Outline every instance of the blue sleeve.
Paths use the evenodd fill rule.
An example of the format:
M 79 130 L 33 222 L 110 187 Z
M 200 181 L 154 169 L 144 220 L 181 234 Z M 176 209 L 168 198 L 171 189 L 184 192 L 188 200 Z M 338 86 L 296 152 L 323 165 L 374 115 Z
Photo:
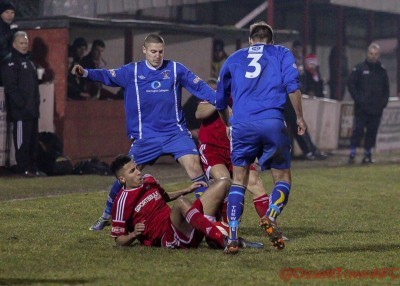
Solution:
M 229 68 L 229 58 L 227 59 L 223 65 L 220 71 L 219 78 L 217 86 L 216 101 L 216 109 L 219 110 L 224 110 L 228 107 L 230 98 L 232 77 Z
M 176 63 L 177 65 L 177 73 L 180 80 L 181 85 L 186 88 L 189 92 L 201 100 L 205 100 L 214 105 L 215 103 L 215 91 L 199 77 L 180 63 Z
M 118 87 L 122 87 L 126 88 L 129 82 L 129 78 L 133 78 L 133 69 L 129 67 L 133 64 L 128 64 L 116 69 L 112 69 L 108 70 L 104 69 L 87 69 L 88 73 L 88 77 L 87 78 L 93 81 L 100 82 L 108 86 Z
M 290 51 L 286 48 L 282 47 L 281 53 L 282 57 L 281 59 L 282 67 L 283 83 L 285 87 L 288 94 L 293 92 L 299 89 L 299 77 L 298 70 L 296 66 L 294 57 Z

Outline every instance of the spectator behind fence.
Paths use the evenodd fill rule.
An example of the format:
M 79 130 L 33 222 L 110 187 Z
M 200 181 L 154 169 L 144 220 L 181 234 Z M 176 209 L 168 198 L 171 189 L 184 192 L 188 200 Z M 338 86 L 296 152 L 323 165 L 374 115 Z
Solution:
M 225 45 L 222 39 L 215 39 L 213 43 L 213 57 L 212 62 L 211 77 L 218 78 L 220 69 L 227 58 L 228 56 L 224 49 Z
M 300 89 L 303 94 L 304 92 L 305 72 L 304 66 L 303 53 L 303 48 L 302 44 L 299 40 L 295 40 L 292 44 L 292 53 L 295 59 L 295 62 L 299 73 L 299 77 Z
M 91 69 L 98 69 L 105 68 L 107 63 L 102 56 L 105 50 L 106 46 L 103 40 L 98 39 L 93 41 L 92 45 L 91 50 L 88 55 L 87 55 L 80 61 L 80 65 L 84 68 Z M 84 79 L 80 79 L 84 81 L 84 91 L 89 94 L 90 98 L 103 99 L 112 99 L 117 98 L 115 94 L 103 88 L 103 85 L 99 82 L 95 82 Z
M 0 3 L 0 12 L 1 16 L 0 23 L 0 62 L 10 53 L 13 39 L 13 36 L 16 31 L 16 25 L 12 24 L 15 14 L 15 6 L 13 2 L 9 1 L 2 0 Z M 0 86 L 3 86 L 1 78 L 1 73 L 0 76 Z
M 67 81 L 67 93 L 68 99 L 81 100 L 85 100 L 91 96 L 85 90 L 85 80 L 72 74 L 71 73 L 72 67 L 80 62 L 87 50 L 87 43 L 85 39 L 81 37 L 79 37 L 74 40 L 73 44 L 69 47 L 68 54 L 69 65 Z
M 13 125 L 13 137 L 17 167 L 17 171 L 26 176 L 33 176 L 42 174 L 37 170 L 38 129 L 39 109 L 40 99 L 37 74 L 36 68 L 33 63 L 29 60 L 28 47 L 29 42 L 27 32 L 19 31 L 14 34 L 11 53 L 7 55 L 2 64 L 1 68 L 7 103 L 7 113 Z
M 337 46 L 333 46 L 330 52 L 329 59 L 329 72 L 330 80 L 329 78 L 330 97 L 331 99 L 342 100 L 345 94 L 346 82 L 348 75 L 348 60 L 344 46 L 341 53 L 339 57 L 337 50 Z M 339 94 L 339 98 L 337 97 L 336 92 L 338 83 L 337 78 L 337 62 L 340 61 L 340 68 L 339 75 L 341 79 L 341 89 Z
M 304 93 L 311 96 L 320 97 L 324 97 L 324 82 L 319 71 L 319 65 L 317 57 L 315 54 L 310 54 L 304 59 L 305 71 Z
M 88 47 L 87 42 L 83 37 L 79 37 L 74 40 L 72 45 L 68 48 L 69 70 L 70 71 L 75 64 L 79 64 L 81 60 L 84 56 L 86 52 Z
M 356 149 L 359 145 L 361 140 L 364 136 L 365 129 L 364 148 L 364 156 L 361 163 L 373 163 L 372 154 L 372 149 L 375 145 L 378 130 L 383 111 L 388 102 L 389 96 L 389 82 L 387 72 L 379 60 L 380 56 L 380 46 L 373 42 L 368 48 L 367 53 L 366 60 L 360 63 L 353 68 L 348 81 L 348 87 L 351 95 L 354 101 L 354 118 L 349 159 L 350 164 L 354 163 L 356 154 Z

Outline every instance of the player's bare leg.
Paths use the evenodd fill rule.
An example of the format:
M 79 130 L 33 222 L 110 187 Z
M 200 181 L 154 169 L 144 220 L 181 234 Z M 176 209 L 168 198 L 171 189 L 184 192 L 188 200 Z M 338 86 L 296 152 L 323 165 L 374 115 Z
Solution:
M 188 154 L 178 158 L 178 161 L 185 170 L 192 182 L 202 181 L 206 183 L 208 183 L 203 171 L 202 166 L 201 168 L 200 158 L 198 155 Z M 201 187 L 197 189 L 196 189 L 194 193 L 197 198 L 201 196 L 204 192 L 206 189 L 206 187 Z

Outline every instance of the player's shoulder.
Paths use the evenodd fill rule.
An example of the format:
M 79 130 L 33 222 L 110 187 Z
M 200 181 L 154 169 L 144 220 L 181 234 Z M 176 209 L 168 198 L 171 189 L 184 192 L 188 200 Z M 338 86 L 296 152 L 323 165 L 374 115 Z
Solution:
M 142 177 L 143 179 L 143 183 L 146 184 L 159 184 L 157 180 L 152 175 L 148 174 L 144 174 Z

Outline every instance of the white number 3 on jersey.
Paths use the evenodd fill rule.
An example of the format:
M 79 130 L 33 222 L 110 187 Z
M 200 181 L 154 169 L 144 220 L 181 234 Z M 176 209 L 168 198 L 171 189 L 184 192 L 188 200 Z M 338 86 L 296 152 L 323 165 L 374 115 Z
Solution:
M 249 64 L 248 66 L 250 67 L 254 67 L 254 71 L 252 72 L 246 72 L 245 75 L 246 78 L 253 78 L 258 77 L 261 71 L 261 66 L 259 62 L 258 62 L 262 56 L 262 54 L 260 53 L 250 53 L 247 58 L 252 58 L 252 60 Z

